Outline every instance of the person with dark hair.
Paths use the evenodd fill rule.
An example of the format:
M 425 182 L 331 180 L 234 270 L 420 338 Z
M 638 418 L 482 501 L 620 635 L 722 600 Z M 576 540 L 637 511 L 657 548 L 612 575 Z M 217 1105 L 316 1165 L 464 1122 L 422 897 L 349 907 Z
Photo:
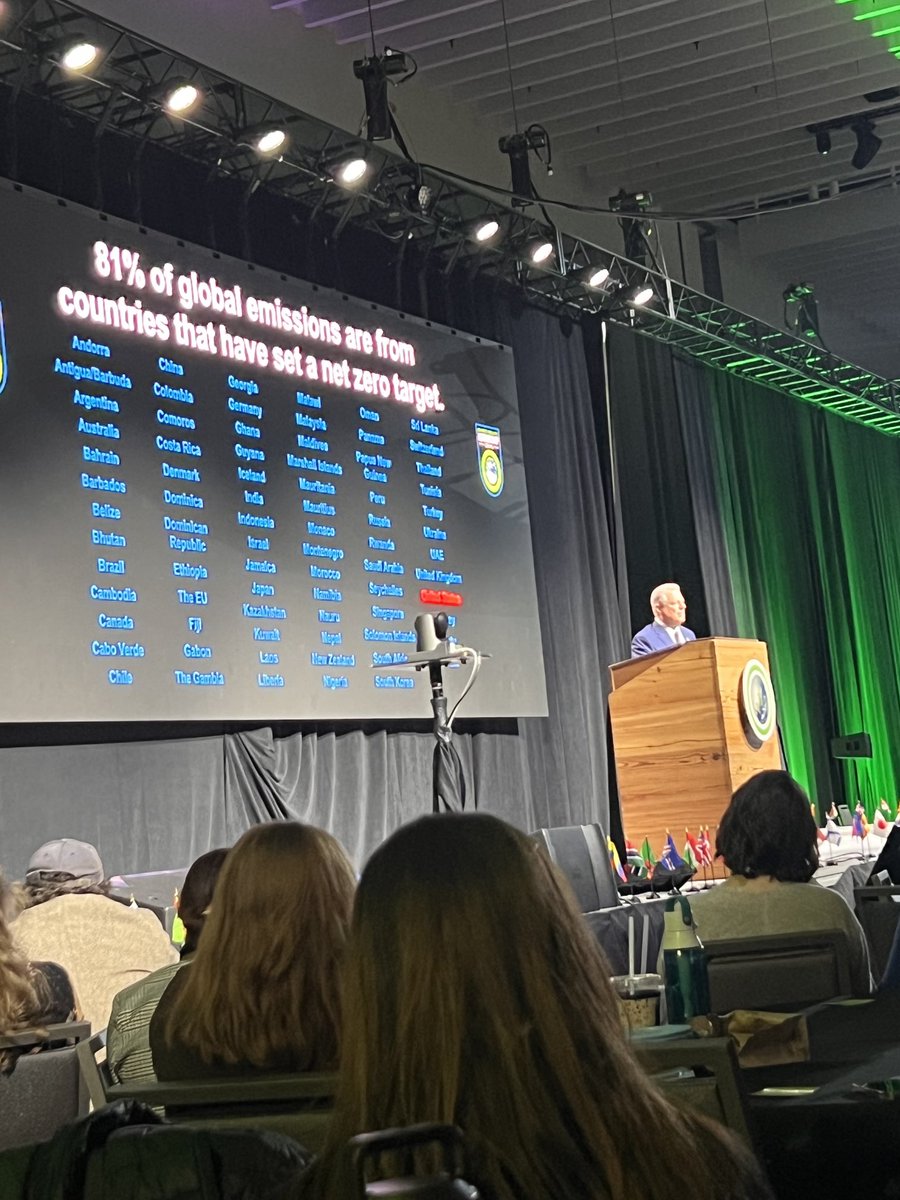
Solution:
M 817 828 L 807 795 L 785 770 L 765 770 L 751 777 L 735 792 L 717 830 L 716 856 L 723 859 L 731 877 L 709 891 L 691 896 L 691 906 L 701 939 L 718 940 L 796 932 L 845 931 L 849 942 L 851 984 L 855 995 L 869 995 L 872 986 L 866 938 L 857 918 L 840 895 L 811 881 L 819 864 Z
M 163 967 L 118 993 L 114 999 L 107 1032 L 107 1062 L 113 1082 L 145 1080 L 149 1082 L 155 1080 L 149 1037 L 150 1022 L 160 999 L 174 975 L 182 965 L 190 961 L 197 948 L 219 874 L 228 853 L 227 849 L 214 849 L 200 856 L 189 869 L 185 878 L 178 904 L 178 913 L 185 928 L 186 934 L 179 961 Z
M 463 1129 L 467 1151 L 466 1178 L 486 1200 L 615 1200 L 651 1196 L 658 1200 L 736 1200 L 771 1196 L 755 1159 L 721 1126 L 673 1107 L 637 1064 L 623 1031 L 605 957 L 583 921 L 566 880 L 533 840 L 488 814 L 444 814 L 422 818 L 398 830 L 369 859 L 358 888 L 344 968 L 344 1032 L 335 1109 L 322 1155 L 299 1184 L 297 1195 L 321 1200 L 355 1195 L 346 1141 L 358 1133 L 434 1121 Z M 382 1155 L 384 1172 L 405 1174 L 408 1155 Z M 426 1172 L 434 1165 L 423 1151 L 418 1166 Z
M 350 919 L 356 877 L 343 849 L 327 831 L 296 822 L 280 821 L 254 826 L 239 839 L 225 861 L 202 937 L 193 962 L 175 975 L 162 997 L 149 1026 L 154 1068 L 160 1081 L 240 1075 L 261 1071 L 329 1071 L 336 1066 L 340 1038 L 339 967 Z
M 33 1028 L 67 1022 L 78 1017 L 78 1007 L 71 982 L 65 971 L 57 962 L 28 961 L 14 945 L 9 923 L 16 906 L 10 885 L 0 875 L 0 1034 L 6 1035 Z M 0 1075 L 11 1072 L 20 1053 L 13 1049 L 0 1050 Z
M 123 904 L 109 896 L 109 886 L 99 853 L 94 846 L 68 837 L 43 844 L 31 857 L 22 889 L 27 905 L 13 923 L 13 935 L 20 950 L 29 959 L 47 959 L 60 963 L 70 976 L 85 1016 L 94 1032 L 106 1028 L 113 999 L 123 987 L 176 960 L 178 956 L 159 920 L 152 912 Z

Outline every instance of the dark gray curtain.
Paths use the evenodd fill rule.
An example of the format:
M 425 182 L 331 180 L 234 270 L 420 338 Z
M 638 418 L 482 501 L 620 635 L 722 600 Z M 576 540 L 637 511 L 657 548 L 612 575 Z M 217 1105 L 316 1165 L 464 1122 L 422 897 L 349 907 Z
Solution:
M 704 575 L 691 501 L 691 484 L 670 348 L 619 326 L 609 328 L 609 355 L 611 438 L 617 469 L 620 504 L 627 556 L 627 574 L 632 628 L 639 628 L 651 619 L 649 596 L 655 585 L 671 579 L 680 583 L 688 604 L 687 624 L 701 637 L 716 632 L 706 611 Z
M 228 844 L 253 822 L 293 816 L 328 828 L 339 837 L 358 864 L 398 824 L 430 809 L 432 739 L 430 733 L 395 732 L 299 733 L 279 740 L 265 727 L 251 732 L 164 742 L 0 749 L 0 862 L 12 876 L 20 876 L 32 850 L 49 837 L 74 836 L 96 843 L 110 873 L 181 867 L 211 846 Z M 624 655 L 604 498 L 581 331 L 566 336 L 556 319 L 530 309 L 518 316 L 496 312 L 501 336 L 515 352 L 550 716 L 519 721 L 517 732 L 464 734 L 455 737 L 471 791 L 479 805 L 524 828 L 608 819 L 605 701 L 608 663 Z M 537 647 L 522 645 L 522 655 L 538 655 Z
M 712 447 L 708 367 L 675 357 L 673 361 L 674 377 L 693 515 L 710 633 L 715 636 L 739 636 L 726 543 L 723 529 Z

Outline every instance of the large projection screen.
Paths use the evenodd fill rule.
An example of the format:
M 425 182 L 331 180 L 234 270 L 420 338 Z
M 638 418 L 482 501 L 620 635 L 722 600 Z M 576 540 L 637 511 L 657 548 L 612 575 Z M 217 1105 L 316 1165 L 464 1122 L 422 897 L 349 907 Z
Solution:
M 452 639 L 490 654 L 464 707 L 467 717 L 546 715 L 547 707 L 513 358 L 507 348 L 261 269 L 0 181 L 0 357 L 2 578 L 0 609 L 4 667 L 0 722 L 379 719 L 420 718 L 429 714 L 427 673 L 404 670 L 418 613 L 446 611 Z M 446 670 L 450 701 L 462 686 L 466 667 Z

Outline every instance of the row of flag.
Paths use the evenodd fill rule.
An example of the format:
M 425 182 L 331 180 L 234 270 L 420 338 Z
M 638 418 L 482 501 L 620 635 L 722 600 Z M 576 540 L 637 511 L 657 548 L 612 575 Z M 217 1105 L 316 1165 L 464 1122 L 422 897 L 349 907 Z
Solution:
M 658 860 L 655 856 L 647 837 L 638 849 L 630 840 L 625 840 L 625 859 L 624 864 L 612 839 L 607 839 L 609 856 L 613 869 L 619 880 L 625 883 L 649 879 L 658 863 L 671 872 L 683 867 L 695 871 L 712 867 L 714 855 L 709 826 L 701 827 L 696 837 L 686 827 L 684 849 L 679 853 L 672 834 L 668 832 Z M 900 823 L 899 801 L 893 812 L 886 800 L 881 799 L 871 822 L 867 818 L 862 803 L 858 803 L 853 815 L 851 836 L 865 840 L 873 828 L 877 833 L 885 835 L 893 823 Z M 826 826 L 817 830 L 820 843 L 840 843 L 842 835 L 836 823 L 837 811 L 833 805 L 826 816 Z M 817 820 L 815 806 L 810 804 L 813 815 Z
M 685 829 L 685 844 L 680 854 L 672 835 L 669 831 L 658 860 L 654 854 L 649 839 L 645 838 L 639 850 L 630 840 L 625 840 L 625 862 L 623 863 L 612 839 L 607 839 L 609 856 L 614 872 L 622 882 L 650 879 L 657 864 L 670 871 L 685 867 L 693 871 L 713 865 L 713 848 L 708 825 L 695 836 Z
M 881 836 L 886 836 L 892 824 L 900 823 L 896 810 L 893 814 L 887 800 L 881 799 L 870 822 L 861 803 L 857 803 L 852 819 L 851 836 L 864 841 L 873 830 Z M 841 833 L 836 823 L 837 811 L 833 805 L 826 816 L 826 825 L 818 830 L 819 841 L 823 843 L 827 842 L 840 843 Z M 816 817 L 815 808 L 811 805 L 814 818 Z

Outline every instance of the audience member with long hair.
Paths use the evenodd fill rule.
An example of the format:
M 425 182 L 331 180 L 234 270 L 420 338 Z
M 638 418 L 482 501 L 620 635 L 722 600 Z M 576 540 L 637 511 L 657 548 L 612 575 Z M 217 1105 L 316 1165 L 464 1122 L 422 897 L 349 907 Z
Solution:
M 150 1041 L 156 1075 L 162 1080 L 264 1071 L 325 1071 L 336 1067 L 340 1036 L 339 968 L 349 924 L 356 879 L 341 845 L 324 830 L 292 822 L 277 822 L 257 826 L 246 832 L 229 853 L 217 883 L 211 909 L 193 962 L 178 973 L 166 989 L 150 1024 Z
M 817 826 L 806 794 L 785 770 L 767 770 L 750 777 L 734 794 L 720 824 L 716 838 L 716 853 L 732 874 L 723 883 L 691 899 L 691 906 L 701 939 L 714 940 L 780 934 L 840 930 L 847 935 L 850 958 L 850 982 L 855 995 L 867 995 L 872 989 L 867 943 L 863 929 L 847 902 L 836 892 L 811 882 L 819 863 Z
M 107 1031 L 107 1065 L 113 1082 L 155 1080 L 149 1040 L 150 1021 L 167 986 L 180 967 L 191 960 L 197 948 L 211 902 L 216 882 L 228 852 L 224 849 L 214 849 L 200 856 L 191 866 L 186 874 L 178 905 L 178 913 L 185 930 L 185 938 L 178 961 L 163 967 L 118 993 L 114 998 Z
M 62 967 L 54 962 L 31 962 L 24 957 L 15 945 L 9 924 L 16 911 L 16 903 L 9 885 L 0 875 L 0 1033 L 7 1034 L 71 1020 L 78 1015 L 77 1003 L 70 979 Z M 13 1069 L 17 1055 L 14 1050 L 0 1050 L 0 1073 L 7 1073 Z
M 345 1149 L 348 1138 L 362 1132 L 426 1122 L 454 1123 L 464 1131 L 469 1157 L 467 1176 L 485 1200 L 684 1200 L 744 1200 L 770 1196 L 755 1159 L 723 1129 L 673 1108 L 639 1068 L 623 1035 L 607 962 L 586 928 L 566 883 L 533 841 L 489 814 L 449 815 L 425 817 L 399 830 L 370 858 L 358 889 L 344 972 L 344 1033 L 336 1106 L 323 1155 L 299 1185 L 300 1195 L 321 1200 L 355 1195 Z

